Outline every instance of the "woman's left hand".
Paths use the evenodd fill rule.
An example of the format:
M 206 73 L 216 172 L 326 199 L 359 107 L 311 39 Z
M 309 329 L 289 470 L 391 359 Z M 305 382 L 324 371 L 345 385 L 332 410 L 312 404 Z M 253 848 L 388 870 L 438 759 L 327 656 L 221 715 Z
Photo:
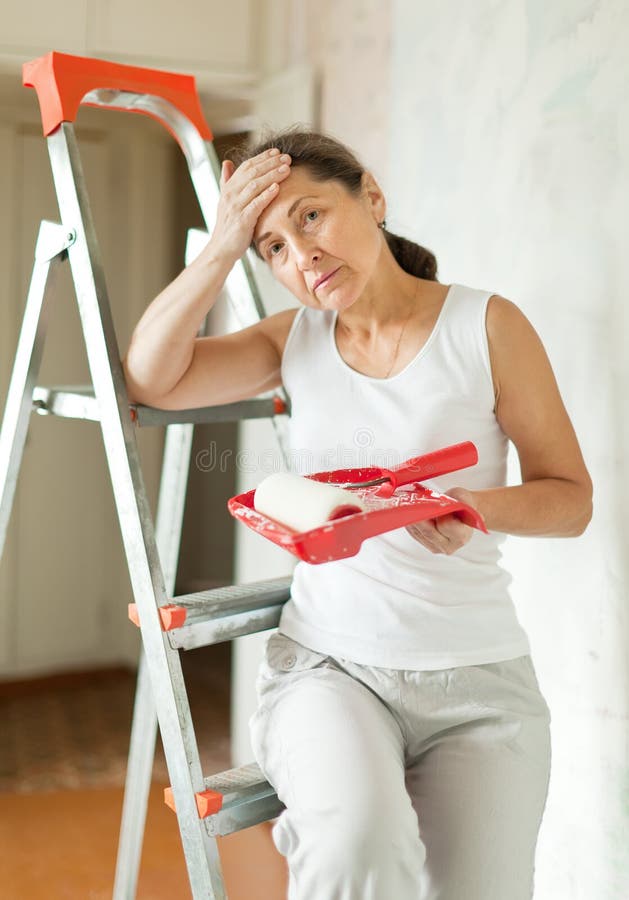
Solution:
M 433 519 L 427 519 L 405 527 L 408 533 L 421 544 L 433 553 L 453 554 L 468 542 L 472 535 L 473 529 L 461 521 L 456 514 L 449 514 Z M 449 497 L 463 502 L 476 509 L 472 492 L 463 488 L 455 487 L 445 492 Z

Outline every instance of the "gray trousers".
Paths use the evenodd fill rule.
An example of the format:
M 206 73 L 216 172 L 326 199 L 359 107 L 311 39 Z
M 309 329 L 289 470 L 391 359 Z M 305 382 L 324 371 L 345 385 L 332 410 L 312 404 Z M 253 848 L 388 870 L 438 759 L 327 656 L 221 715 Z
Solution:
M 535 849 L 548 791 L 551 756 L 549 708 L 540 690 L 530 655 L 502 662 L 425 671 L 389 669 L 364 665 L 314 652 L 277 631 L 269 637 L 257 679 L 258 707 L 249 722 L 254 758 L 286 807 L 273 825 L 272 836 L 278 851 L 286 857 L 289 871 L 288 900 L 529 900 L 533 895 Z

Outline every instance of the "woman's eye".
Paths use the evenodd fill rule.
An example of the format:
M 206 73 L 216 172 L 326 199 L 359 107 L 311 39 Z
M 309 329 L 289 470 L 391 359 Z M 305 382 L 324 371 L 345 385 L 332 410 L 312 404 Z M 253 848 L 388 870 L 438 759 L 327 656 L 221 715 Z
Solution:
M 309 221 L 314 221 L 318 216 L 318 212 L 317 210 L 314 210 L 307 212 L 305 218 Z
M 273 256 L 278 254 L 282 246 L 280 243 L 276 243 L 269 246 L 269 256 Z

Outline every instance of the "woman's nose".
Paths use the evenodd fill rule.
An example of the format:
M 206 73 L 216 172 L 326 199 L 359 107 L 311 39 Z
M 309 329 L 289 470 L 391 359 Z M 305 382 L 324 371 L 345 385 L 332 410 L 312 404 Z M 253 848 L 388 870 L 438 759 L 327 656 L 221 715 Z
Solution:
M 301 240 L 295 240 L 293 246 L 293 251 L 296 262 L 300 270 L 308 269 L 320 259 L 321 254 L 318 248 L 309 241 Z

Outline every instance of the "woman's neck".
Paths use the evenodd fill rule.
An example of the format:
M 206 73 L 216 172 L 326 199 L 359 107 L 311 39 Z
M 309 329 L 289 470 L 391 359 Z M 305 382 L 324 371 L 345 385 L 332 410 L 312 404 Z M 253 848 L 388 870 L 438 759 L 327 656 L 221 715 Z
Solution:
M 402 271 L 402 275 L 380 284 L 372 282 L 359 298 L 347 309 L 339 311 L 337 318 L 337 327 L 348 340 L 355 340 L 362 344 L 377 342 L 379 336 L 388 334 L 407 322 L 422 306 L 422 300 L 429 282 Z

